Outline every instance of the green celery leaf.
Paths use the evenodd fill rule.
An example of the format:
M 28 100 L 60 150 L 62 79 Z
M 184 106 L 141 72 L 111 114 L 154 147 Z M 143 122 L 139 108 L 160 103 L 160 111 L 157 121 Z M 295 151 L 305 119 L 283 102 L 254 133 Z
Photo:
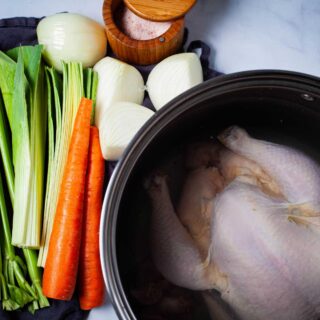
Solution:
M 3 310 L 8 311 L 13 311 L 19 309 L 21 307 L 18 303 L 13 300 L 9 298 L 10 299 L 3 300 L 2 302 L 2 306 Z
M 28 306 L 28 311 L 32 314 L 34 315 L 36 310 L 40 309 L 39 308 L 39 305 L 37 301 L 38 300 L 33 300 L 32 303 L 31 302 Z
M 22 289 L 16 286 L 9 284 L 8 283 L 9 293 L 10 297 L 18 304 L 22 307 L 35 299 L 25 291 Z

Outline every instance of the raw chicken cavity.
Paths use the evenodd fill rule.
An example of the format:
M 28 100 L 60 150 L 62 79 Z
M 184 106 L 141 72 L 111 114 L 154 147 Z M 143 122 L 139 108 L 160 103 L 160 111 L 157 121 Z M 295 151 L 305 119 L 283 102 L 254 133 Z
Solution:
M 190 146 L 186 161 L 187 174 L 176 209 L 172 203 L 165 176 L 157 175 L 151 177 L 146 185 L 152 204 L 151 238 L 154 263 L 165 278 L 178 286 L 201 291 L 213 319 L 270 320 L 268 319 L 287 320 L 319 319 L 320 313 L 320 219 L 319 210 L 320 188 L 320 172 L 319 165 L 300 151 L 284 146 L 252 138 L 240 127 L 230 127 L 218 136 L 220 142 L 202 143 Z M 220 303 L 210 289 L 218 291 L 224 303 Z

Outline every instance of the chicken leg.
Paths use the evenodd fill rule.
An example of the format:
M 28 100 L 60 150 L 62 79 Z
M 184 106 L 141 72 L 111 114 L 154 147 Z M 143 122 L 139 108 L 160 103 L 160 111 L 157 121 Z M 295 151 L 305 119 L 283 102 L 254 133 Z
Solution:
M 151 201 L 152 207 L 151 232 L 151 243 L 154 263 L 158 269 L 166 279 L 179 286 L 195 290 L 205 290 L 217 287 L 225 288 L 225 279 L 213 265 L 208 263 L 208 259 L 203 259 L 197 246 L 194 240 L 180 221 L 173 207 L 165 177 L 158 175 L 151 179 L 146 185 Z

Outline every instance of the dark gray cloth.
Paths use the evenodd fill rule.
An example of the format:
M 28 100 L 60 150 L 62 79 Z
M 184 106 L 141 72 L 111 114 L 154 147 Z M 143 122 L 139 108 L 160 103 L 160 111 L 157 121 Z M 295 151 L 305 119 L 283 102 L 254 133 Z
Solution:
M 5 312 L 0 308 L 0 319 L 3 320 L 81 320 L 86 319 L 89 313 L 88 311 L 83 311 L 80 309 L 78 300 L 75 296 L 69 301 L 62 301 L 50 299 L 50 307 L 45 308 L 37 310 L 34 315 L 26 310 L 22 310 L 11 312 Z
M 50 307 L 39 310 L 33 315 L 26 310 L 22 310 L 13 312 L 4 312 L 1 308 L 1 303 L 0 306 L 0 319 L 3 320 L 59 320 L 78 320 L 85 319 L 89 313 L 81 310 L 76 296 L 70 301 L 66 301 L 50 300 Z M 32 45 L 37 44 L 36 27 L 41 18 L 35 18 L 15 17 L 17 18 L 4 19 L 0 20 L 0 50 L 5 51 L 20 45 Z M 219 75 L 219 73 L 209 68 L 209 64 L 210 48 L 204 43 L 200 41 L 194 41 L 190 43 L 187 51 L 201 50 L 200 58 L 203 69 L 205 80 Z M 144 79 L 146 80 L 154 65 L 150 65 L 146 66 L 135 66 L 141 73 Z M 116 162 L 106 162 L 106 173 L 107 171 L 106 184 L 116 165 Z M 154 110 L 154 108 L 147 94 L 146 94 L 143 105 Z M 186 29 L 185 36 L 185 41 L 186 43 L 188 33 Z M 109 55 L 113 55 L 112 54 L 109 49 Z
M 0 50 L 5 51 L 17 46 L 22 45 L 32 45 L 37 43 L 36 30 L 37 25 L 41 18 L 34 18 L 16 17 L 18 18 L 0 19 Z

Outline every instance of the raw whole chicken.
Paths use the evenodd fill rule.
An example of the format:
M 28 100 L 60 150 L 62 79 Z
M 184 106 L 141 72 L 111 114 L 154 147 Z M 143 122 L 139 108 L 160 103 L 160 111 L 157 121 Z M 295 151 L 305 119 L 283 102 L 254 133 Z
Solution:
M 320 169 L 317 163 L 299 151 L 291 148 L 252 138 L 240 127 L 230 127 L 218 136 L 220 143 L 206 144 L 197 149 L 187 159 L 187 165 L 190 169 L 177 206 L 173 206 L 167 184 L 168 177 L 158 174 L 149 179 L 146 185 L 152 204 L 152 249 L 154 263 L 165 278 L 176 285 L 194 290 L 201 290 L 213 319 L 274 320 L 306 320 L 319 319 L 320 313 Z M 219 310 L 219 306 L 214 299 L 210 299 L 210 293 L 212 289 L 219 292 L 222 299 L 231 310 Z

